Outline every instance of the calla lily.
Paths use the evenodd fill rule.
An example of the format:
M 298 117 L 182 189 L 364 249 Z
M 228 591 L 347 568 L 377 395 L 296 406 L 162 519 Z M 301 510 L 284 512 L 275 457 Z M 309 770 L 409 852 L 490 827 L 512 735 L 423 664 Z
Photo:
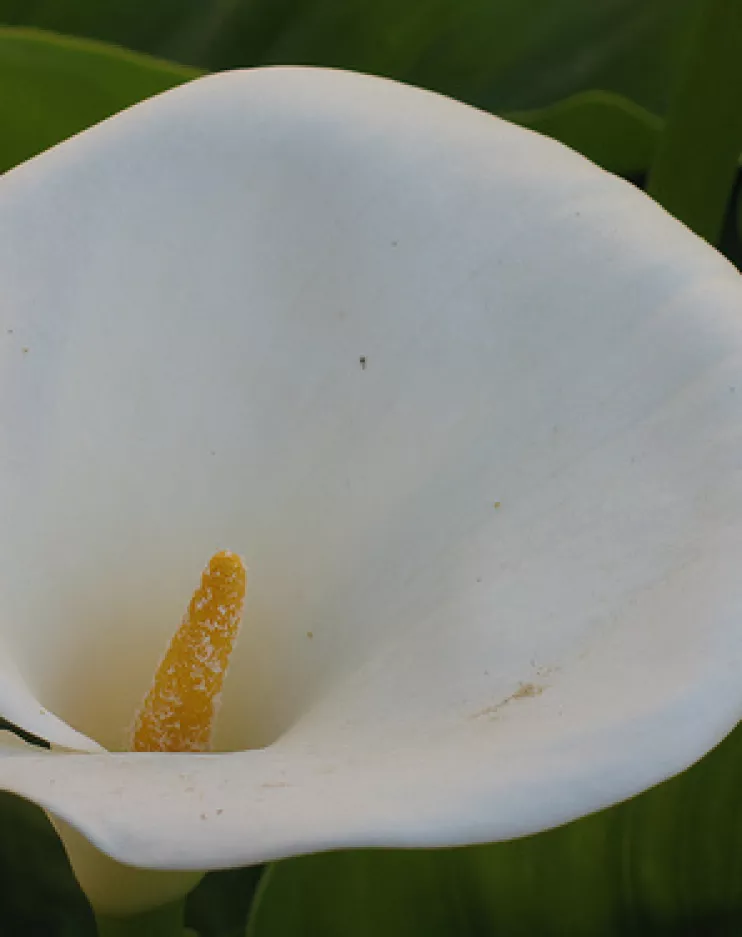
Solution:
M 558 144 L 443 97 L 380 79 L 335 71 L 279 68 L 208 77 L 137 106 L 9 173 L 0 180 L 0 280 L 2 287 L 0 715 L 53 744 L 48 752 L 3 739 L 0 784 L 50 812 L 94 906 L 116 914 L 164 902 L 189 888 L 201 871 L 338 847 L 466 844 L 520 837 L 615 803 L 685 768 L 721 740 L 742 714 L 742 285 L 733 267 L 641 193 Z M 226 683 L 213 754 L 125 752 L 126 731 L 206 557 L 224 547 L 245 556 L 249 583 L 243 631 Z

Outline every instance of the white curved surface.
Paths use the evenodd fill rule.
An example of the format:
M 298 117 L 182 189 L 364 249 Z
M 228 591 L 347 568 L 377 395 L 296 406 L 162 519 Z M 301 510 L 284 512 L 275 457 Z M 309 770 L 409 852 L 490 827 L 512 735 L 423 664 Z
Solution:
M 730 731 L 742 712 L 742 287 L 736 270 L 643 195 L 555 143 L 445 98 L 375 78 L 323 70 L 269 69 L 210 76 L 135 107 L 0 178 L 0 636 L 17 677 L 0 678 L 0 714 L 40 732 L 35 703 L 63 721 L 42 723 L 53 744 L 117 748 L 207 556 L 224 547 L 247 558 L 249 585 L 244 632 L 228 681 L 218 745 L 238 752 L 205 756 L 42 753 L 0 747 L 0 785 L 44 806 L 118 861 L 156 870 L 227 867 L 336 846 L 453 844 L 490 841 L 532 833 L 619 801 L 690 765 Z M 97 859 L 75 865 L 93 883 Z

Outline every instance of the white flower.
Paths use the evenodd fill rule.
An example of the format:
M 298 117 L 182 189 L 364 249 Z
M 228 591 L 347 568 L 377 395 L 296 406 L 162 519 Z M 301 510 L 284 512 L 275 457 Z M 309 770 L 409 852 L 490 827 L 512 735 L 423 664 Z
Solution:
M 742 285 L 733 268 L 638 191 L 557 144 L 453 101 L 391 82 L 337 71 L 271 68 L 204 78 L 120 115 L 0 178 L 0 643 L 0 715 L 53 742 L 51 753 L 0 736 L 0 786 L 37 802 L 56 819 L 82 882 L 98 909 L 124 911 L 164 901 L 191 886 L 194 873 L 124 871 L 96 851 L 139 869 L 194 870 L 242 865 L 330 847 L 462 844 L 522 836 L 612 804 L 687 767 L 734 727 L 742 708 Z M 129 724 L 206 558 L 223 547 L 246 557 L 249 585 L 243 635 L 228 678 L 214 755 L 146 755 L 121 752 Z

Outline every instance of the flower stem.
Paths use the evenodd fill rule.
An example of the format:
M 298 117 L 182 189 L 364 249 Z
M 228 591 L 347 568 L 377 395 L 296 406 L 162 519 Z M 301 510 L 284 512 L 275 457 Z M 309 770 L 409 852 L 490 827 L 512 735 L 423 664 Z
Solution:
M 739 97 L 739 89 L 742 82 L 742 3 L 738 0 L 704 0 L 693 34 L 693 45 L 672 99 L 667 121 L 648 179 L 647 192 L 670 212 L 711 243 L 718 243 L 737 171 L 742 144 L 742 108 Z
M 121 918 L 100 915 L 96 915 L 96 921 L 99 937 L 183 937 L 185 930 L 184 917 L 185 899 L 157 908 L 145 913 Z

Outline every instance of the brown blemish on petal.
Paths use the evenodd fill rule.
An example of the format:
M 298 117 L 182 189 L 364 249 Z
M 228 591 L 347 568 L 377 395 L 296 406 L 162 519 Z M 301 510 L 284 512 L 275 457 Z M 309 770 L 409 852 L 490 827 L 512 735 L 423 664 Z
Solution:
M 510 698 L 514 700 L 516 699 L 531 698 L 540 695 L 543 691 L 544 687 L 531 683 L 522 683 L 519 688 Z
M 499 703 L 485 707 L 472 714 L 469 718 L 473 719 L 496 716 L 502 709 L 512 702 L 535 697 L 541 695 L 546 686 L 535 684 L 530 682 L 526 683 L 521 682 L 517 690 Z

